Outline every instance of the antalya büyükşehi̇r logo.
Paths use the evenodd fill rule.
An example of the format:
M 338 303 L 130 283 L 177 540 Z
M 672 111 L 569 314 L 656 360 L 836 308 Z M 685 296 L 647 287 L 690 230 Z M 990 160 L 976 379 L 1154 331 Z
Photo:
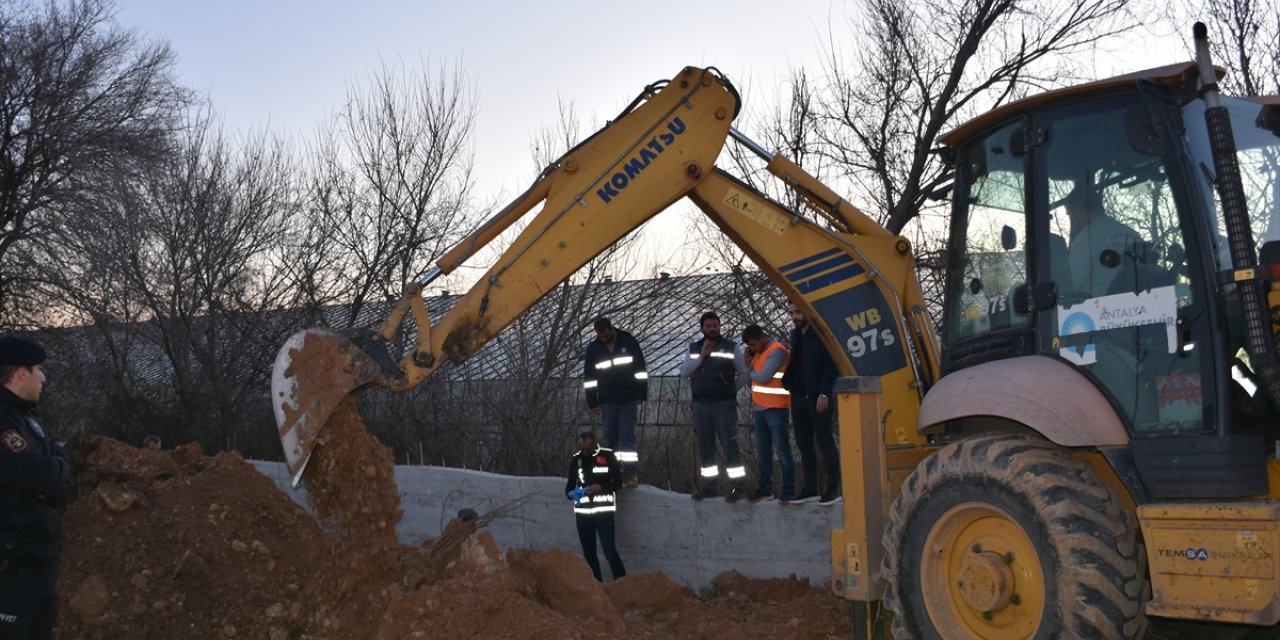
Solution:
M 1060 329 L 1060 335 L 1065 336 L 1091 332 L 1095 330 L 1096 326 L 1091 316 L 1083 312 L 1074 312 L 1064 320 Z M 1095 346 L 1092 342 L 1085 345 L 1082 351 L 1078 347 L 1071 350 L 1081 354 L 1088 354 L 1095 351 Z

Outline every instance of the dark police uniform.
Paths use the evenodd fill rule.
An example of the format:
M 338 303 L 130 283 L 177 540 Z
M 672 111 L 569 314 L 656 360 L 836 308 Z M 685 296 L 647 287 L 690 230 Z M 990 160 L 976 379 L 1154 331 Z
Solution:
M 61 447 L 53 441 L 33 412 L 34 403 L 25 400 L 0 384 L 0 640 L 52 638 L 56 610 L 55 571 L 59 548 L 60 526 L 59 508 L 72 488 L 72 467 Z M 12 338 L 1 338 L 0 363 L 30 366 L 15 361 L 4 347 L 12 345 Z M 43 362 L 43 349 L 39 349 L 39 361 Z
M 626 572 L 616 547 L 614 515 L 616 508 L 617 491 L 621 488 L 621 470 L 619 462 L 611 450 L 599 447 L 590 455 L 585 457 L 580 450 L 573 455 L 565 489 L 567 495 L 576 488 L 597 485 L 601 486 L 601 491 L 594 495 L 583 496 L 575 505 L 576 524 L 584 556 L 596 579 L 602 581 L 601 569 L 597 555 L 597 536 L 615 581 L 625 576 Z

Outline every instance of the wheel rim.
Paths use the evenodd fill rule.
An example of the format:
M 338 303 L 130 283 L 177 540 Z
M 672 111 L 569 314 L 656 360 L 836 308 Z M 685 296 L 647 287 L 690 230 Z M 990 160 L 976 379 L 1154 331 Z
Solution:
M 1034 544 L 1012 517 L 1001 509 L 985 503 L 962 503 L 951 508 L 935 522 L 926 538 L 921 560 L 921 587 L 925 605 L 935 628 L 945 637 L 997 640 L 1031 638 L 1037 630 L 1046 603 L 1043 572 Z

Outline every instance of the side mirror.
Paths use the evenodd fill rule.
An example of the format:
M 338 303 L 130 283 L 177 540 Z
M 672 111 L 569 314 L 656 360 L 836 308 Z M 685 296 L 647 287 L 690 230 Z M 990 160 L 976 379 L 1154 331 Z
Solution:
M 1011 251 L 1017 247 L 1017 233 L 1015 229 L 1008 225 L 1003 225 L 1001 233 L 1001 244 L 1004 250 Z

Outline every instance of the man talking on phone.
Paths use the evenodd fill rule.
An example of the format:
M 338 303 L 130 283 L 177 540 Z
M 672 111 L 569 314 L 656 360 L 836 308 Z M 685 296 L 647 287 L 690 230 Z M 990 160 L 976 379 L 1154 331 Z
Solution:
M 717 485 L 720 471 L 717 461 L 716 443 L 717 437 L 723 449 L 725 473 L 731 487 L 725 497 L 726 502 L 735 502 L 745 497 L 746 470 L 739 450 L 736 399 L 738 389 L 747 381 L 746 365 L 735 342 L 721 335 L 719 317 L 713 312 L 706 312 L 700 320 L 701 339 L 691 343 L 680 370 L 681 376 L 690 378 L 692 395 L 692 420 L 696 437 L 700 470 L 700 487 L 691 497 L 697 501 L 719 496 Z

